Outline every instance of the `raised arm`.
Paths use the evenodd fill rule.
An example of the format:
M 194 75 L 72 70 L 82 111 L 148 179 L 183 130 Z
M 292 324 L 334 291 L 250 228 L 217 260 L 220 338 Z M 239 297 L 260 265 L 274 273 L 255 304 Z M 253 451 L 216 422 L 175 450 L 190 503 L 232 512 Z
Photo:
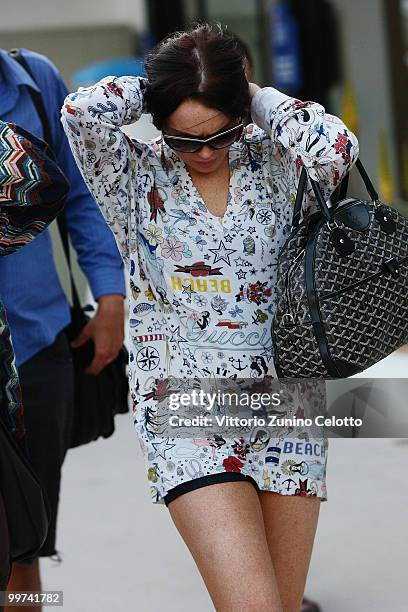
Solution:
M 129 220 L 136 207 L 136 200 L 133 187 L 136 170 L 141 162 L 142 146 L 128 138 L 120 128 L 137 120 L 143 112 L 143 98 L 144 80 L 139 77 L 106 77 L 94 86 L 80 89 L 75 93 L 68 95 L 62 109 L 62 123 L 78 166 L 87 185 L 98 204 L 108 224 L 114 233 L 122 256 L 127 262 L 129 255 Z
M 358 157 L 359 149 L 357 138 L 338 117 L 326 113 L 324 108 L 316 102 L 303 102 L 290 97 L 271 87 L 259 88 L 252 83 L 250 87 L 252 95 L 251 114 L 255 123 L 269 135 L 268 150 L 273 162 L 279 162 L 283 173 L 289 183 L 290 201 L 294 203 L 302 166 L 305 166 L 310 177 L 318 181 L 326 199 L 333 192 L 343 177 L 350 169 Z M 303 211 L 307 214 L 315 207 L 310 204 L 316 200 L 309 182 L 308 189 L 303 205 Z
M 55 218 L 62 209 L 66 198 L 69 192 L 69 185 L 64 175 L 56 163 L 52 152 L 44 142 L 14 124 L 0 121 L 0 255 L 8 255 L 26 244 L 34 238 Z

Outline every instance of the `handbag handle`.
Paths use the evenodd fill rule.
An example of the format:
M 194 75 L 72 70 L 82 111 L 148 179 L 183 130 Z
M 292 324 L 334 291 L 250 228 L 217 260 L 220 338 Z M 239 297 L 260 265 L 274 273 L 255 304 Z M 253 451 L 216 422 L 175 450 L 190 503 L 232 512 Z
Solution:
M 82 310 L 78 293 L 73 276 L 71 262 L 68 233 L 66 216 L 64 211 L 57 216 L 57 222 L 64 253 L 66 260 L 70 278 L 71 291 L 74 310 L 78 312 Z M 44 102 L 40 92 L 28 87 L 27 89 L 42 125 L 44 139 L 51 149 L 55 152 L 51 128 L 45 108 Z M 31 69 L 27 61 L 21 53 L 20 49 L 13 49 L 9 52 L 9 56 L 17 62 L 30 76 L 34 82 L 36 82 Z
M 313 189 L 316 199 L 321 211 L 329 223 L 333 218 L 338 202 L 346 198 L 347 194 L 349 179 L 349 173 L 346 174 L 334 193 L 334 205 L 330 208 L 328 207 L 318 182 L 309 177 L 305 166 L 303 166 L 299 182 L 292 221 L 292 230 L 299 224 L 301 212 L 301 207 L 306 186 L 307 180 L 309 179 Z M 379 200 L 379 196 L 372 183 L 360 159 L 357 159 L 355 165 L 363 181 L 371 200 L 375 202 Z

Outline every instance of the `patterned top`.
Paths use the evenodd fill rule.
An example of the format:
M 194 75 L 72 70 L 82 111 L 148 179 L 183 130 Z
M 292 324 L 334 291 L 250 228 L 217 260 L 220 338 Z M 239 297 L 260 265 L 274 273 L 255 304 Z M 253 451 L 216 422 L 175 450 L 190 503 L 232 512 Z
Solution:
M 62 111 L 62 121 L 81 172 L 116 237 L 121 254 L 130 269 L 130 373 L 131 393 L 140 434 L 148 454 L 148 470 L 171 451 L 172 437 L 150 445 L 158 430 L 149 426 L 152 412 L 166 386 L 159 381 L 168 377 L 241 378 L 276 376 L 271 335 L 271 323 L 275 308 L 276 264 L 279 251 L 288 236 L 300 172 L 303 164 L 328 197 L 358 156 L 358 144 L 355 137 L 338 118 L 327 114 L 320 104 L 293 99 L 270 87 L 263 88 L 253 98 L 251 110 L 254 123 L 247 127 L 244 138 L 229 149 L 230 185 L 226 213 L 221 219 L 210 213 L 195 186 L 183 161 L 159 138 L 148 143 L 128 138 L 120 128 L 137 120 L 143 111 L 143 79 L 136 77 L 107 77 L 95 85 L 68 96 Z M 310 185 L 303 204 L 303 214 L 310 214 L 315 203 Z
M 0 121 L 0 255 L 4 256 L 14 252 L 34 239 L 57 215 L 62 209 L 66 197 L 69 191 L 69 185 L 63 174 L 53 160 L 53 155 L 46 144 L 16 125 Z M 22 417 L 21 395 L 15 363 L 15 359 L 5 310 L 0 300 L 0 349 L 1 353 L 0 376 L 0 417 L 17 439 L 21 438 L 24 432 Z

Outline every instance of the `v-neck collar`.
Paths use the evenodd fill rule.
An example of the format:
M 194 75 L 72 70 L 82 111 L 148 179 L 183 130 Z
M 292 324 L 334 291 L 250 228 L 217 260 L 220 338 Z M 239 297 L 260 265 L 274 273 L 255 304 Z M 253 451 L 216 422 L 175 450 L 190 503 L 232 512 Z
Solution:
M 230 230 L 234 224 L 233 217 L 237 212 L 241 197 L 240 185 L 241 183 L 241 168 L 242 146 L 244 146 L 242 142 L 237 142 L 232 144 L 229 150 L 229 170 L 230 178 L 226 210 L 223 216 L 219 217 L 211 213 L 208 209 L 200 193 L 194 184 L 190 174 L 184 161 L 169 147 L 164 142 L 164 150 L 166 158 L 170 159 L 179 178 L 181 188 L 187 200 L 187 206 L 198 205 L 199 212 L 207 222 L 210 222 L 213 228 Z

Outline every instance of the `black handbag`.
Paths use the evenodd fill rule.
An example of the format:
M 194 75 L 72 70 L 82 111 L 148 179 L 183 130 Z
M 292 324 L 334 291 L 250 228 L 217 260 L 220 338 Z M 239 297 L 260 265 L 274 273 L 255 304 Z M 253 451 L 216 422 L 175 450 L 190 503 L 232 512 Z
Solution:
M 381 202 L 360 160 L 355 163 L 370 196 L 369 201 L 344 197 L 344 188 L 340 201 L 331 207 L 327 205 L 317 182 L 309 178 L 320 210 L 299 224 L 301 205 L 308 177 L 306 170 L 302 169 L 292 223 L 292 230 L 279 255 L 278 262 L 277 307 L 272 326 L 272 331 L 277 373 L 280 378 L 345 378 L 362 372 L 408 342 L 408 220 L 393 208 Z
M 85 370 L 90 364 L 94 355 L 94 346 L 92 341 L 88 341 L 84 346 L 72 350 L 75 379 L 74 414 L 70 447 L 76 447 L 96 440 L 100 437 L 107 438 L 113 434 L 115 428 L 114 419 L 115 414 L 123 414 L 129 412 L 128 399 L 128 380 L 127 373 L 128 353 L 126 347 L 122 346 L 118 356 L 97 375 L 91 375 L 85 374 Z M 64 330 L 70 343 L 75 339 L 91 318 L 86 314 L 93 311 L 93 307 L 89 306 L 82 308 L 74 281 L 71 266 L 68 236 L 65 215 L 60 215 L 57 220 L 64 251 L 69 271 L 73 304 L 71 308 L 71 324 Z
M 48 504 L 40 482 L 11 434 L 0 418 L 0 488 L 3 500 L 8 525 L 10 548 L 10 557 L 13 562 L 37 556 L 47 536 L 50 515 Z
M 72 435 L 70 447 L 76 447 L 96 440 L 100 437 L 108 438 L 115 430 L 114 419 L 115 414 L 123 414 L 129 412 L 128 399 L 128 379 L 127 374 L 128 352 L 124 345 L 116 358 L 97 375 L 91 375 L 85 374 L 85 370 L 92 361 L 94 353 L 94 346 L 92 341 L 88 341 L 84 346 L 72 350 L 75 378 L 75 399 Z M 64 330 L 70 342 L 75 339 L 89 320 L 88 313 L 94 309 L 89 306 L 82 308 L 75 285 L 71 267 L 68 232 L 65 213 L 58 215 L 57 222 L 69 271 L 73 304 L 71 308 L 71 324 Z M 53 150 L 53 142 L 51 130 L 41 93 L 32 89 L 28 88 L 32 100 L 42 124 L 45 140 Z M 9 52 L 10 56 L 18 62 L 28 73 L 35 82 L 34 76 L 26 60 L 17 49 Z

